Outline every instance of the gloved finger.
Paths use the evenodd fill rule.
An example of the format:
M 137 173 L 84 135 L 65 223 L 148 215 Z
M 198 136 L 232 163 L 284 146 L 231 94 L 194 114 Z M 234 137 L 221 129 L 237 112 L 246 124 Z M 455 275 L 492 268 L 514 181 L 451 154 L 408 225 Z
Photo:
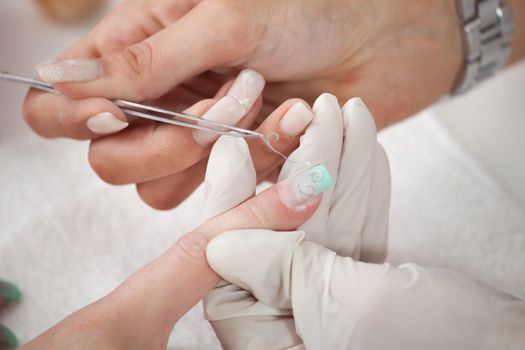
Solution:
M 39 66 L 39 74 L 43 80 L 54 83 L 56 88 L 69 97 L 82 98 L 93 96 L 102 96 L 108 98 L 119 98 L 137 101 L 155 99 L 189 78 L 217 66 L 236 63 L 251 49 L 251 42 L 244 45 L 230 38 L 239 38 L 239 27 L 244 19 L 222 12 L 222 6 L 213 6 L 206 2 L 202 2 L 170 26 L 159 31 L 144 40 L 112 54 L 93 60 L 73 60 L 59 61 Z M 214 22 L 215 35 L 209 35 L 208 28 L 201 24 Z M 247 106 L 254 101 L 245 100 L 241 102 Z M 176 70 L 172 67 L 184 67 Z
M 300 232 L 286 234 L 264 230 L 237 230 L 220 235 L 209 243 L 206 253 L 210 266 L 225 279 L 251 291 L 259 300 L 273 306 L 292 306 L 297 331 L 307 348 L 316 349 L 356 348 L 371 349 L 395 348 L 399 349 L 420 348 L 441 349 L 445 348 L 462 349 L 478 349 L 489 343 L 493 348 L 508 348 L 511 342 L 518 344 L 525 341 L 522 330 L 525 323 L 525 302 L 482 285 L 450 271 L 426 268 L 413 264 L 407 264 L 397 267 L 359 262 L 338 256 L 333 252 L 315 243 L 303 240 L 304 234 Z M 421 310 L 425 310 L 425 317 L 421 319 Z M 399 334 L 411 334 L 405 338 Z
M 291 232 L 281 232 L 259 229 L 249 229 L 245 230 L 237 230 L 224 233 L 211 240 L 206 249 L 206 257 L 211 268 L 227 281 L 248 291 L 264 304 L 275 308 L 288 309 L 292 308 L 291 299 L 291 270 L 296 246 L 304 240 L 305 233 L 301 231 Z M 262 248 L 256 251 L 255 246 Z M 235 251 L 239 252 L 232 255 Z
M 150 124 L 139 128 L 130 128 L 110 137 L 99 138 L 91 143 L 89 158 L 91 166 L 103 180 L 113 184 L 140 183 L 157 179 L 179 172 L 188 168 L 206 157 L 210 150 L 210 146 L 219 136 L 208 132 L 162 124 Z M 252 71 L 243 71 L 230 88 L 228 95 L 217 101 L 209 100 L 200 102 L 188 109 L 186 113 L 197 116 L 202 115 L 203 119 L 244 127 L 251 124 L 257 114 L 262 102 L 259 97 L 264 82 L 261 76 Z M 243 95 L 250 99 L 254 98 L 252 108 L 246 111 L 243 106 L 237 99 L 242 94 L 236 93 L 242 85 Z M 253 83 L 252 78 L 258 81 Z
M 276 141 L 272 141 L 272 146 L 280 152 L 286 155 L 296 148 L 302 133 L 314 116 L 307 104 L 301 100 L 291 99 L 284 103 L 269 116 L 265 120 L 256 131 L 265 135 L 271 135 L 276 132 L 280 138 Z M 204 166 L 193 166 L 181 172 L 159 179 L 142 183 L 137 186 L 141 198 L 148 204 L 157 209 L 170 209 L 176 206 L 198 186 L 204 177 Z M 277 167 L 283 162 L 282 157 L 269 149 L 262 141 L 250 139 L 248 143 L 257 175 L 258 181 L 265 178 L 267 174 Z
M 235 207 L 248 199 L 254 195 L 256 186 L 256 174 L 248 146 L 246 142 L 243 138 L 234 138 L 222 136 L 214 145 L 210 154 L 205 177 L 205 201 L 202 214 L 203 222 Z
M 296 335 L 294 320 L 292 316 L 268 315 L 260 315 L 256 316 L 242 316 L 212 322 L 215 331 L 223 349 L 234 350 L 276 349 L 301 350 L 305 349 L 300 338 Z
M 13 332 L 9 329 L 1 324 L 0 325 L 0 348 L 2 349 L 6 348 L 9 349 L 13 349 L 17 347 L 18 346 L 18 342 L 17 338 Z
M 383 147 L 378 143 L 376 149 L 374 167 L 370 187 L 370 192 L 367 213 L 361 235 L 360 261 L 374 263 L 383 263 L 387 257 L 390 203 L 391 187 L 390 167 L 387 155 Z M 350 256 L 354 257 L 354 253 Z
M 338 171 L 338 181 L 333 193 L 327 230 L 327 239 L 324 246 L 343 256 L 350 256 L 355 259 L 359 259 L 362 231 L 368 211 L 368 206 L 372 177 L 376 154 L 377 136 L 375 124 L 372 116 L 360 98 L 354 98 L 347 102 L 343 108 L 344 130 L 344 140 L 342 153 Z M 385 172 L 384 176 L 389 175 Z
M 315 117 L 301 138 L 299 147 L 290 155 L 290 159 L 294 161 L 309 162 L 313 164 L 321 163 L 325 165 L 334 181 L 337 181 L 337 176 L 341 152 L 343 137 L 343 124 L 341 112 L 339 104 L 334 96 L 327 94 L 323 94 L 317 100 L 314 105 L 313 109 Z M 333 189 L 329 189 L 324 195 L 320 207 L 313 216 L 302 228 L 308 235 L 308 239 L 324 245 L 327 239 L 326 232 L 328 221 L 328 214 L 330 209 L 332 193 Z M 285 179 L 297 172 L 305 166 L 301 164 L 293 162 L 286 162 L 283 167 L 279 180 Z

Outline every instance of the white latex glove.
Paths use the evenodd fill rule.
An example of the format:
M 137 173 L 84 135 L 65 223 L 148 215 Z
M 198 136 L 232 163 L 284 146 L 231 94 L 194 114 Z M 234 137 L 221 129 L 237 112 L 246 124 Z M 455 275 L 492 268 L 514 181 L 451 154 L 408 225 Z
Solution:
M 360 99 L 352 99 L 344 108 L 344 117 L 335 96 L 324 94 L 314 104 L 314 119 L 301 139 L 300 147 L 291 155 L 290 159 L 324 164 L 338 185 L 325 192 L 320 207 L 311 219 L 301 227 L 306 232 L 308 239 L 329 247 L 340 254 L 367 261 L 382 262 L 386 253 L 389 193 L 389 169 L 386 156 L 381 146 L 377 144 L 375 125 L 368 111 Z M 269 306 L 256 300 L 252 294 L 234 285 L 223 282 L 205 299 L 205 310 L 224 348 L 229 349 L 284 349 L 302 346 L 302 340 L 297 337 L 290 307 L 273 304 Z M 247 148 L 241 140 L 222 138 L 214 146 L 207 169 L 205 219 L 214 216 L 235 206 L 251 196 L 255 190 L 255 174 Z M 303 165 L 287 161 L 279 177 L 281 181 L 304 169 Z
M 345 132 L 345 145 L 334 193 L 323 198 L 331 204 L 322 207 L 301 231 L 287 233 L 264 230 L 243 230 L 224 233 L 216 238 L 208 245 L 207 254 L 210 266 L 226 280 L 246 290 L 265 306 L 283 310 L 292 308 L 297 333 L 308 349 L 525 349 L 525 302 L 490 288 L 453 272 L 407 264 L 397 267 L 379 263 L 385 251 L 389 191 L 383 154 L 375 145 L 375 134 L 362 125 L 372 125 L 371 117 L 355 99 L 344 108 Z M 312 149 L 327 147 L 324 143 L 326 139 L 312 139 Z M 326 154 L 328 159 L 327 168 L 338 152 L 335 146 L 335 154 Z M 274 333 L 265 333 L 268 338 L 274 337 Z M 364 260 L 375 263 L 364 263 L 357 260 Z M 371 169 L 382 169 L 379 173 Z M 340 135 L 333 134 L 334 140 Z

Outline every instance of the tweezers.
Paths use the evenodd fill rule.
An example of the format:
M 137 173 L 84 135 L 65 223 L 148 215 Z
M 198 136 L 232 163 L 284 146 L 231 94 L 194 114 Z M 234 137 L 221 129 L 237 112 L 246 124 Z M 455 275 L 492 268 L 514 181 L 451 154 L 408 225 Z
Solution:
M 198 117 L 157 107 L 119 99 L 111 101 L 123 110 L 126 114 L 137 117 L 163 123 L 180 126 L 193 129 L 202 130 L 221 135 L 246 138 L 259 138 L 266 142 L 266 136 L 258 132 L 203 119 Z M 56 94 L 60 94 L 52 85 L 41 81 L 25 77 L 10 74 L 7 72 L 0 72 L 0 80 L 14 82 L 24 84 L 40 90 Z

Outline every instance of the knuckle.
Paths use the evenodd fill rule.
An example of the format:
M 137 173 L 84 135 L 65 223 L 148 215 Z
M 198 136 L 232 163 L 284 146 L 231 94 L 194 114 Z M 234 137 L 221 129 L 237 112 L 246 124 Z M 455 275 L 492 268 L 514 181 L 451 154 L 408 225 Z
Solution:
M 246 211 L 246 215 L 254 222 L 264 224 L 269 224 L 274 223 L 268 209 L 260 201 L 256 200 L 251 200 L 245 203 L 243 207 Z
M 118 54 L 115 63 L 117 71 L 124 75 L 129 82 L 128 86 L 129 92 L 133 97 L 134 99 L 141 100 L 153 99 L 151 85 L 148 89 L 148 84 L 150 85 L 153 73 L 153 66 L 154 54 L 152 45 L 145 41 L 131 46 L 125 49 Z
M 126 49 L 122 51 L 122 59 L 123 63 L 126 67 L 129 72 L 134 75 L 143 78 L 151 75 L 152 62 L 153 58 L 153 50 L 152 45 L 145 41 L 140 43 L 133 45 Z
M 189 263 L 200 262 L 206 262 L 206 249 L 208 242 L 206 238 L 202 235 L 197 232 L 194 232 L 183 236 L 177 241 L 176 246 L 178 251 L 184 260 L 191 262 Z

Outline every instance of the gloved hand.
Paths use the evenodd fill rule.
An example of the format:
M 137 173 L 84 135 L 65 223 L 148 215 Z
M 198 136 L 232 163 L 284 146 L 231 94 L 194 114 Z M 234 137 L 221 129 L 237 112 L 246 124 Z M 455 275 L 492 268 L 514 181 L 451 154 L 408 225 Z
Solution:
M 343 115 L 335 97 L 325 94 L 318 99 L 313 108 L 315 116 L 301 140 L 300 146 L 289 158 L 295 162 L 286 162 L 280 176 L 280 182 L 301 171 L 304 166 L 300 161 L 324 164 L 337 185 L 325 192 L 320 206 L 314 216 L 301 227 L 310 240 L 326 246 L 342 255 L 373 262 L 383 262 L 386 252 L 389 192 L 389 169 L 387 159 L 383 149 L 377 142 L 375 125 L 368 111 L 360 99 L 351 100 L 345 107 Z M 250 292 L 229 283 L 221 282 L 205 300 L 205 310 L 224 348 L 229 349 L 283 349 L 302 346 L 302 342 L 296 333 L 290 305 L 260 303 Z M 211 155 L 206 178 L 206 191 L 205 220 L 235 206 L 254 194 L 255 188 L 255 172 L 247 151 L 242 149 L 239 142 L 222 138 L 214 147 Z M 265 281 L 265 275 L 259 275 L 261 282 Z M 271 289 L 278 288 L 278 284 L 272 284 Z
M 388 170 L 383 153 L 377 145 L 371 117 L 357 99 L 347 104 L 343 110 L 345 136 L 341 158 L 339 154 L 341 133 L 332 132 L 330 139 L 319 137 L 324 133 L 316 133 L 316 137 L 310 138 L 313 131 L 328 127 L 329 119 L 316 108 L 316 118 L 305 136 L 298 154 L 304 153 L 307 145 L 310 152 L 325 151 L 314 161 L 323 161 L 330 170 L 334 172 L 334 159 L 340 159 L 337 175 L 337 184 L 333 193 L 327 193 L 319 210 L 298 232 L 280 232 L 265 230 L 242 230 L 227 232 L 212 240 L 207 249 L 209 265 L 227 281 L 243 289 L 256 301 L 268 308 L 273 307 L 283 313 L 293 308 L 295 330 L 307 349 L 525 349 L 525 302 L 464 277 L 454 272 L 408 264 L 396 267 L 380 263 L 385 254 L 389 199 Z M 255 338 L 273 338 L 280 335 L 271 333 L 259 334 L 255 327 L 247 328 Z M 237 325 L 240 330 L 230 329 L 233 338 L 245 329 L 240 321 Z M 252 349 L 275 349 L 284 347 L 271 347 L 253 343 Z M 288 164 L 284 171 L 285 175 L 293 165 Z

